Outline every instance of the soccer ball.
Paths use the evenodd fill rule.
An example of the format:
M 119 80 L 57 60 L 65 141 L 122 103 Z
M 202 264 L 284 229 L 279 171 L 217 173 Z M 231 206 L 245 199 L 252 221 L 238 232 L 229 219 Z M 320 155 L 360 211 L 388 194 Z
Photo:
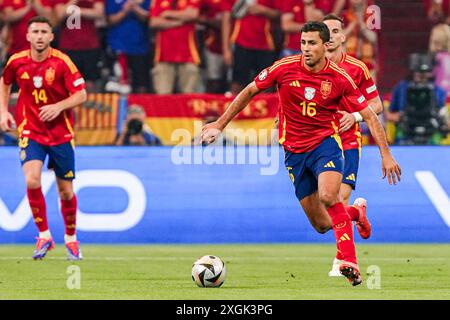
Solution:
M 192 267 L 192 280 L 200 287 L 220 287 L 223 283 L 226 277 L 226 269 L 225 264 L 219 257 L 211 255 L 207 255 L 202 257 L 201 257 L 195 261 Z

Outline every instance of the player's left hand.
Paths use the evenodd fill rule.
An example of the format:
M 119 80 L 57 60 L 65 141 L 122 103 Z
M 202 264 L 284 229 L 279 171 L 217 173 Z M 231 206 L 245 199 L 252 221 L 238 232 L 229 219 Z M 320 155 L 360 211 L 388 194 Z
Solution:
M 62 111 L 60 107 L 56 104 L 51 104 L 49 105 L 41 106 L 39 116 L 42 121 L 45 122 L 51 121 L 55 119 L 61 112 Z
M 356 119 L 355 118 L 352 114 L 345 111 L 338 111 L 338 113 L 342 115 L 342 117 L 340 120 L 340 127 L 339 132 L 344 132 L 348 130 L 356 123 Z
M 383 180 L 387 175 L 389 184 L 392 185 L 392 182 L 395 186 L 397 184 L 397 180 L 400 181 L 401 179 L 401 169 L 399 165 L 391 155 L 386 156 L 382 157 L 382 164 Z

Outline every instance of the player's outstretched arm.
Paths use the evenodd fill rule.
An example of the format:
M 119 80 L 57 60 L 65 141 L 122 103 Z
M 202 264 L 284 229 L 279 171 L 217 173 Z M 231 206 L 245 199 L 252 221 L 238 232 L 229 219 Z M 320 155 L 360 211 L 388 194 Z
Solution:
M 360 112 L 379 148 L 382 160 L 382 164 L 383 180 L 387 175 L 389 183 L 390 184 L 394 183 L 394 185 L 400 180 L 401 174 L 401 169 L 399 165 L 395 160 L 392 155 L 387 141 L 384 129 L 376 114 L 370 107 L 367 107 Z
M 7 85 L 4 83 L 3 76 L 0 80 L 0 131 L 7 131 L 11 130 L 15 127 L 15 123 L 14 118 L 12 114 L 8 112 L 9 98 L 10 97 L 11 85 Z
M 54 120 L 60 113 L 67 109 L 75 107 L 85 102 L 87 98 L 87 94 L 85 89 L 75 92 L 67 98 L 57 103 L 43 106 L 40 109 L 39 116 L 41 120 L 45 122 Z
M 201 137 L 203 142 L 209 143 L 213 143 L 228 124 L 237 114 L 245 108 L 254 96 L 260 92 L 254 81 L 252 82 L 238 94 L 221 117 L 216 121 L 205 125 L 202 129 L 202 133 Z

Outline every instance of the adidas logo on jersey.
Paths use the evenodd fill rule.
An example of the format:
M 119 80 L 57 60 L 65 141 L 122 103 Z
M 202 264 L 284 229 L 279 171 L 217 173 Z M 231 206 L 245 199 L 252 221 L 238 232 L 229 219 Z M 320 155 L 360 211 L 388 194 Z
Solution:
M 30 78 L 27 72 L 26 71 L 21 75 L 20 79 L 24 79 L 25 80 L 30 79 Z
M 351 174 L 345 178 L 347 179 L 345 180 L 356 181 L 356 178 L 355 174 L 351 173 L 353 174 Z
M 289 85 L 290 86 L 297 87 L 301 87 L 300 82 L 297 80 L 292 81 Z
M 336 168 L 334 162 L 332 161 L 328 162 L 324 167 L 325 168 Z

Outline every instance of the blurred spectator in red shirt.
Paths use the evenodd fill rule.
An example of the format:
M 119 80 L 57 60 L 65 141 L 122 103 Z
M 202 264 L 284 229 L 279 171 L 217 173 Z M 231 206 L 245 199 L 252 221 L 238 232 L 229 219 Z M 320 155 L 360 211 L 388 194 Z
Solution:
M 348 0 L 316 0 L 307 2 L 314 2 L 316 6 L 316 7 L 322 11 L 324 15 L 332 13 L 338 16 L 341 14 L 342 10 L 346 7 Z
M 152 0 L 150 11 L 150 27 L 157 30 L 155 41 L 155 65 L 152 71 L 154 88 L 157 94 L 168 94 L 176 92 L 175 85 L 177 78 L 179 90 L 183 93 L 189 93 L 196 92 L 200 78 L 200 72 L 199 68 L 200 60 L 200 56 L 197 48 L 195 22 L 199 18 L 200 0 Z
M 233 0 L 202 0 L 200 11 L 200 16 L 197 22 L 205 26 L 204 39 L 204 54 L 206 66 L 206 77 L 207 81 L 206 86 L 206 91 L 210 93 L 224 93 L 226 88 L 226 65 L 224 61 L 222 46 L 222 22 L 224 12 L 229 12 L 233 4 Z
M 10 27 L 6 22 L 5 24 L 4 19 L 3 6 L 4 0 L 0 0 L 0 65 L 1 65 L 5 64 L 10 44 Z
M 376 82 L 376 69 L 377 65 L 376 61 L 377 55 L 378 35 L 374 30 L 370 30 L 367 25 L 367 20 L 369 16 L 367 10 L 368 4 L 368 0 L 350 0 L 350 6 L 343 14 L 346 27 L 345 31 L 346 39 L 346 52 L 365 63 L 371 72 L 375 82 Z
M 30 47 L 29 43 L 26 39 L 26 35 L 28 27 L 28 21 L 33 17 L 39 15 L 44 16 L 50 20 L 54 25 L 55 21 L 53 14 L 53 0 L 4 0 L 2 6 L 2 16 L 4 21 L 10 25 L 11 29 L 11 42 L 9 48 L 8 55 L 11 55 L 19 51 L 27 49 Z
M 445 23 L 450 24 L 450 0 L 424 0 L 425 9 L 427 13 L 428 18 L 431 22 L 436 24 L 441 23 Z
M 317 8 L 313 0 L 284 0 L 282 8 L 281 23 L 282 30 L 285 32 L 285 40 L 281 55 L 283 57 L 300 53 L 301 29 L 305 22 L 310 21 L 321 21 L 323 17 L 322 11 Z
M 96 92 L 95 81 L 100 78 L 100 72 L 98 64 L 101 52 L 100 41 L 95 22 L 104 17 L 104 0 L 53 0 L 55 3 L 55 12 L 57 23 L 60 24 L 60 31 L 59 48 L 69 56 L 78 68 L 86 82 L 86 88 L 88 92 Z
M 281 4 L 274 0 L 247 0 L 247 4 L 244 11 L 238 16 L 235 15 L 235 21 L 231 41 L 234 45 L 233 62 L 234 62 L 231 88 L 231 92 L 235 94 L 239 93 L 251 80 L 255 75 L 263 69 L 271 65 L 276 59 L 275 45 L 272 33 L 273 23 L 278 22 L 281 14 Z M 236 1 L 234 8 L 238 5 L 246 1 Z M 233 9 L 232 12 L 237 12 Z

